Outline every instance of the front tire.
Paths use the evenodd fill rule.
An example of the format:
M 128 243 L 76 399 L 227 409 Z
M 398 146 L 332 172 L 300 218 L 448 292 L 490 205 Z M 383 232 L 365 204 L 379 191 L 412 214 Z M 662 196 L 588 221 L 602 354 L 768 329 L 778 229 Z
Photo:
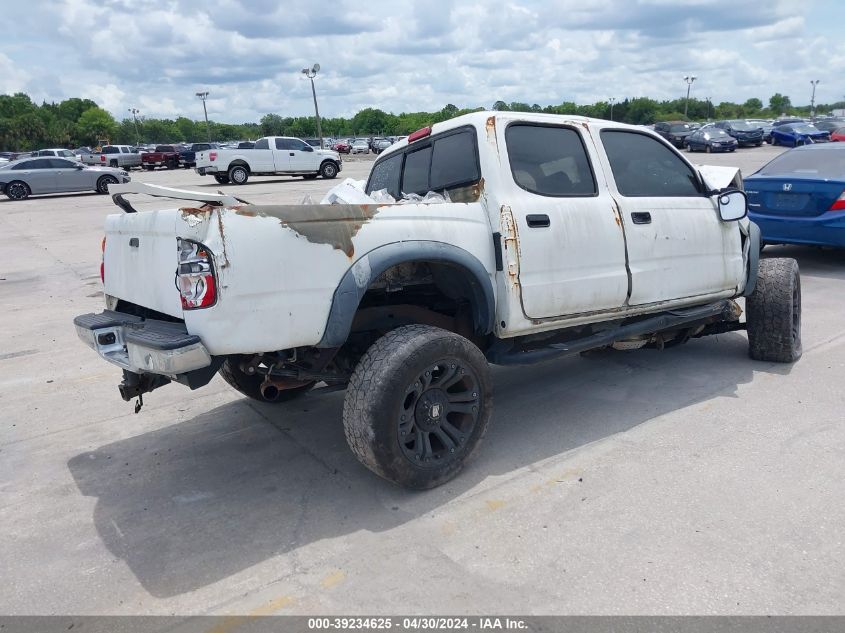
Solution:
M 335 163 L 330 161 L 326 161 L 321 165 L 320 170 L 320 174 L 323 179 L 334 179 L 338 173 L 338 169 Z
M 295 388 L 279 390 L 273 394 L 273 398 L 267 397 L 261 392 L 260 385 L 264 380 L 264 376 L 260 374 L 248 375 L 238 367 L 238 357 L 226 359 L 218 371 L 221 378 L 237 391 L 250 398 L 261 402 L 277 404 L 290 401 L 304 395 L 315 385 L 314 381 Z
M 228 170 L 228 177 L 231 182 L 236 185 L 243 185 L 247 183 L 249 176 L 249 172 L 247 168 L 241 165 L 235 165 Z
M 796 362 L 802 356 L 801 327 L 801 292 L 799 266 L 795 259 L 787 258 L 771 258 L 760 260 L 757 280 L 754 292 L 746 299 L 747 325 L 750 357 L 755 360 L 788 363 Z
M 117 184 L 117 180 L 114 176 L 106 175 L 101 177 L 97 180 L 96 191 L 101 194 L 109 194 L 108 185 L 113 184 Z
M 5 192 L 8 198 L 12 200 L 23 200 L 27 198 L 31 195 L 31 189 L 25 182 L 19 181 L 13 181 L 6 185 Z
M 413 489 L 431 489 L 454 478 L 477 447 L 487 428 L 492 408 L 492 390 L 487 361 L 479 349 L 467 339 L 443 329 L 424 325 L 409 325 L 391 331 L 374 343 L 361 359 L 350 380 L 344 402 L 343 423 L 348 444 L 361 463 L 376 474 L 399 485 Z

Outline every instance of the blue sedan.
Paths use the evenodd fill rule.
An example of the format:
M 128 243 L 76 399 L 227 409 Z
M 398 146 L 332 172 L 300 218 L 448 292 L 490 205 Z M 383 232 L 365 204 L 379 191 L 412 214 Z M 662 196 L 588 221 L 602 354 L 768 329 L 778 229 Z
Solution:
M 817 129 L 813 124 L 803 123 L 789 123 L 773 127 L 771 135 L 771 143 L 774 145 L 783 145 L 792 147 L 796 147 L 800 145 L 822 142 L 828 142 L 830 139 L 830 133 Z
M 764 244 L 807 244 L 845 248 L 845 143 L 831 143 L 819 145 L 807 145 L 784 152 L 755 173 L 745 179 L 745 189 L 748 201 L 749 217 L 761 228 L 761 239 Z

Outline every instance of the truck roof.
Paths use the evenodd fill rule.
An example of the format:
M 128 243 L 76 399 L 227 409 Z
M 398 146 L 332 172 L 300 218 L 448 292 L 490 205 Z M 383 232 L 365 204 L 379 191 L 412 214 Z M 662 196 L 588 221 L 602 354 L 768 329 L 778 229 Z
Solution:
M 569 123 L 569 124 L 595 127 L 599 129 L 610 127 L 618 129 L 631 129 L 646 130 L 641 126 L 632 125 L 619 122 L 568 114 L 563 115 L 527 112 L 505 111 L 480 111 L 470 113 L 442 122 L 436 123 L 431 126 L 431 136 L 469 124 L 478 128 L 487 127 L 494 128 L 498 119 L 505 122 L 520 121 L 553 124 Z M 407 147 L 409 143 L 406 137 L 398 141 L 382 152 L 379 159 Z

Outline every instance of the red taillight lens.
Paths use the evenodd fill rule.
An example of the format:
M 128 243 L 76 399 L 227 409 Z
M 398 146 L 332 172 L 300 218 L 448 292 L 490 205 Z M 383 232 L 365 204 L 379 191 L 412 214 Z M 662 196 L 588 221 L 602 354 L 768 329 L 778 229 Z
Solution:
M 414 142 L 414 141 L 431 135 L 432 130 L 431 127 L 425 127 L 416 131 L 409 135 L 408 139 L 408 143 Z
M 105 162 L 106 158 L 105 159 L 105 155 L 101 155 L 100 157 L 100 161 L 103 162 Z
M 844 191 L 833 204 L 830 208 L 829 211 L 840 210 L 845 210 L 845 191 Z
M 104 284 L 104 255 L 106 244 L 106 237 L 104 236 L 101 243 L 101 257 L 100 272 L 101 280 Z
M 213 261 L 210 251 L 201 244 L 188 240 L 177 238 L 178 266 L 176 277 L 177 286 L 179 290 L 183 310 L 190 310 L 211 307 L 216 301 L 216 282 L 214 274 Z
M 217 152 L 209 152 L 209 160 L 213 162 L 214 161 L 217 159 Z

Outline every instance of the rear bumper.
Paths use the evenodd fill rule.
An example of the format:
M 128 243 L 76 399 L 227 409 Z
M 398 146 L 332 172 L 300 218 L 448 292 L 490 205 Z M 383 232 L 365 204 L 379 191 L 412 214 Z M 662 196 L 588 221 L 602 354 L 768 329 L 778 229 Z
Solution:
M 195 171 L 200 175 L 212 175 L 217 174 L 219 170 L 216 166 L 205 166 L 201 167 L 196 167 Z
M 98 314 L 89 313 L 77 316 L 74 321 L 78 336 L 104 359 L 130 372 L 140 374 L 144 373 L 161 375 L 171 378 L 211 366 L 213 359 L 197 336 L 188 334 L 184 324 L 148 319 L 113 311 L 107 310 Z
M 845 248 L 845 213 L 839 212 L 829 212 L 813 217 L 780 216 L 765 214 L 749 208 L 749 218 L 760 227 L 762 241 L 769 244 L 809 244 Z

